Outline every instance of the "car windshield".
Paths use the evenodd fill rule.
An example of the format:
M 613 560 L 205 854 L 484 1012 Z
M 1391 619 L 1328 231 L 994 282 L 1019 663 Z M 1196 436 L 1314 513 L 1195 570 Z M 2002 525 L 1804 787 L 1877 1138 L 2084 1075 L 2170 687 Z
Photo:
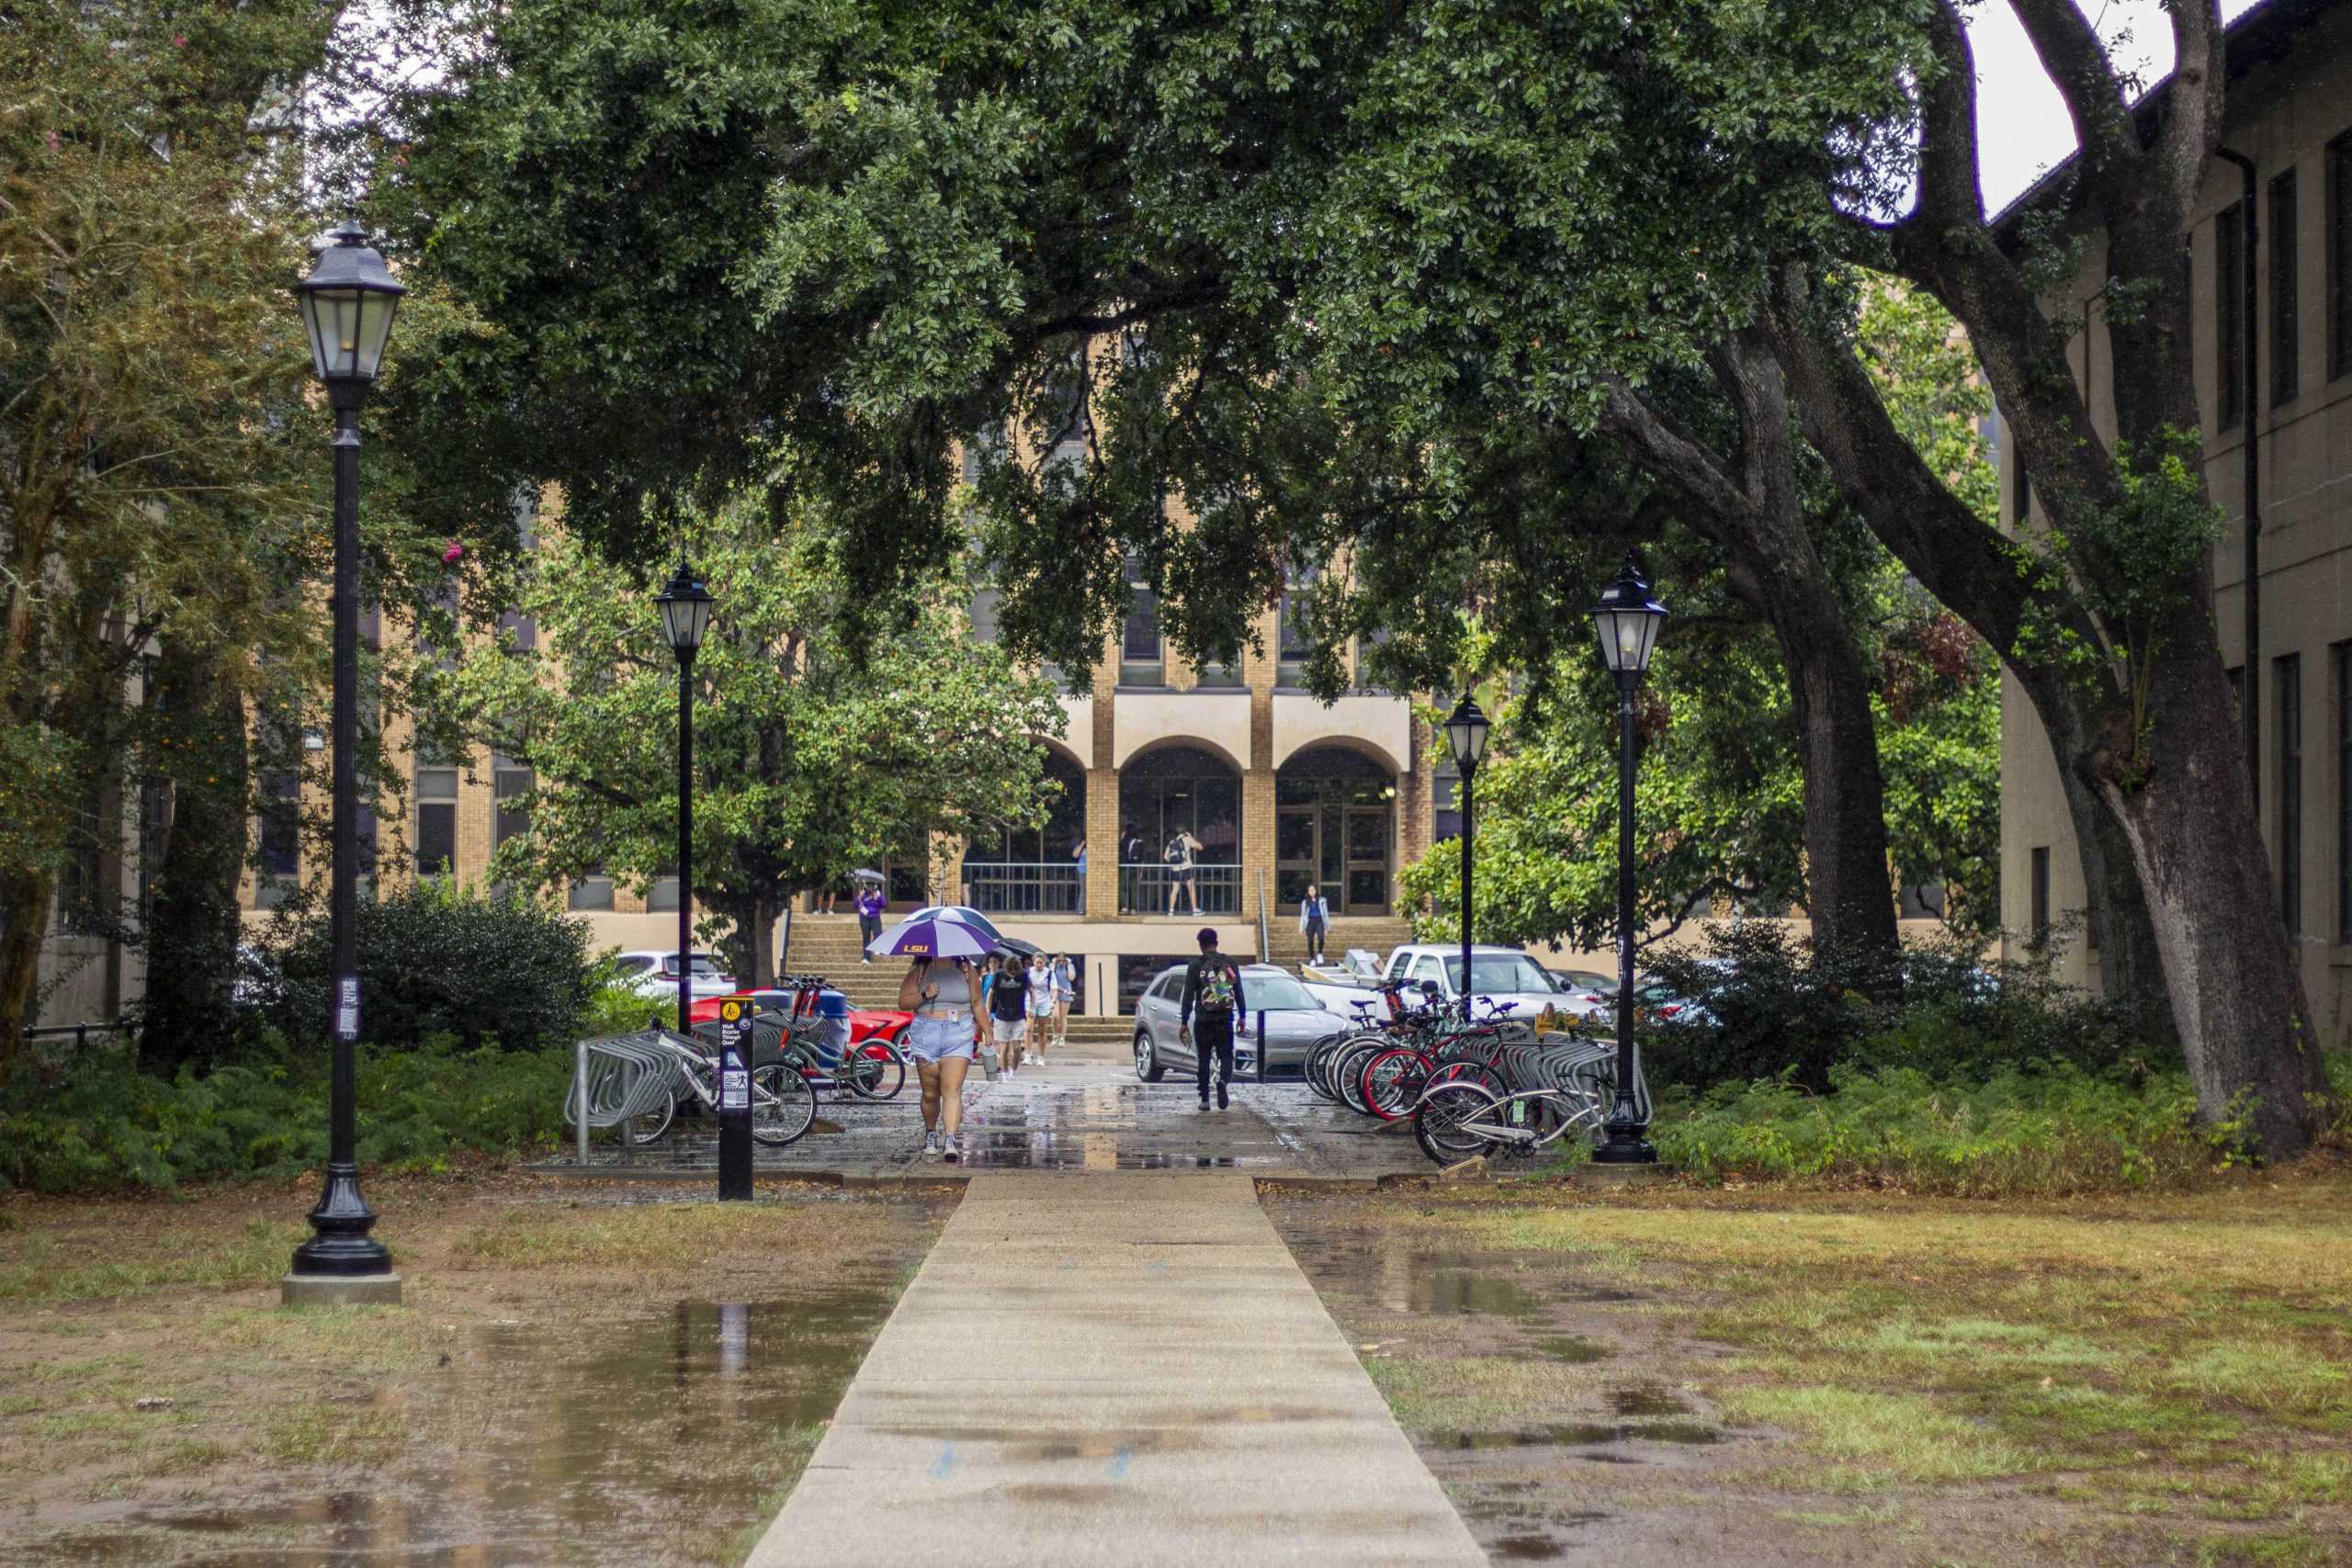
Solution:
M 1473 985 L 1468 988 L 1475 994 L 1521 992 L 1549 992 L 1555 988 L 1542 967 L 1523 953 L 1473 954 Z M 1446 959 L 1446 973 L 1454 991 L 1461 991 L 1462 962 L 1458 955 Z
M 1245 998 L 1251 1010 L 1317 1010 L 1321 1004 L 1302 984 L 1287 976 L 1249 975 L 1244 979 Z

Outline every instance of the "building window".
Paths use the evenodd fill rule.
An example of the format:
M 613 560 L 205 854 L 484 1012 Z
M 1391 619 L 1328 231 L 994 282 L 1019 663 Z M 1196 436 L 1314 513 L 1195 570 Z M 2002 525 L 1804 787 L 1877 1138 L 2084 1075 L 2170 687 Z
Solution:
M 2352 644 L 2339 644 L 2334 649 L 2335 719 L 2338 757 L 2338 941 L 2352 944 Z
M 2297 195 L 2294 171 L 2290 168 L 2275 176 L 2268 185 L 2271 396 L 2273 407 L 2294 399 L 2299 389 L 2299 327 Z
M 511 609 L 501 615 L 499 625 L 501 636 L 517 651 L 535 651 L 537 645 L 536 618 Z
M 1314 649 L 1305 624 L 1304 592 L 1295 593 L 1286 590 L 1281 596 L 1278 624 L 1278 684 L 1288 687 L 1300 685 L 1304 678 L 1305 667 Z M 1294 584 L 1302 591 L 1310 588 L 1317 576 L 1312 570 L 1295 574 Z
M 500 754 L 493 756 L 493 793 L 491 849 L 493 854 L 505 841 L 527 833 L 530 826 L 527 807 L 524 803 L 535 783 L 533 770 Z M 511 885 L 503 882 L 493 885 L 495 890 L 505 893 Z
M 600 866 L 592 866 L 570 882 L 568 892 L 568 908 L 575 911 L 609 911 L 615 908 L 615 884 Z
M 2030 850 L 2030 942 L 2038 948 L 2047 942 L 2050 931 L 2050 849 L 2044 845 Z
M 978 644 L 991 645 L 999 641 L 1001 591 L 993 586 L 977 590 L 968 608 L 972 639 Z
M 1165 677 L 1163 647 L 1156 593 L 1144 579 L 1140 565 L 1130 561 L 1126 573 L 1131 605 L 1123 624 L 1119 683 L 1124 686 L 1161 686 Z
M 453 766 L 428 766 L 420 761 L 414 770 L 416 866 L 419 875 L 447 875 L 454 873 L 456 856 L 458 771 Z
M 2290 941 L 2301 938 L 2301 773 L 2299 656 L 2290 655 L 2275 660 L 2274 678 L 2277 709 L 2275 741 L 2278 781 L 2277 826 L 2281 916 Z
M 288 897 L 300 868 L 300 774 L 291 769 L 271 772 L 262 776 L 260 792 L 259 861 L 255 907 L 277 908 Z
M 679 880 L 674 872 L 665 872 L 655 878 L 649 886 L 646 901 L 647 912 L 675 912 L 679 908 Z
M 2244 414 L 2245 391 L 2242 377 L 2245 348 L 2244 285 L 2245 205 L 2242 201 L 2222 209 L 2215 220 L 2216 427 L 2223 431 L 2237 427 Z
M 2325 226 L 2329 323 L 2328 373 L 2332 378 L 2352 372 L 2352 131 L 2347 131 L 2328 144 L 2325 164 Z

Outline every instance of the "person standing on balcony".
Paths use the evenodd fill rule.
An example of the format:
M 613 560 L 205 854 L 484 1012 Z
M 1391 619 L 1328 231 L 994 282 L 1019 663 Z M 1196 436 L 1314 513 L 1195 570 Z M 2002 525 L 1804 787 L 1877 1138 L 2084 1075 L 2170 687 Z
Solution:
M 1205 926 L 1195 934 L 1201 954 L 1186 967 L 1180 1003 L 1180 1042 L 1191 1045 L 1196 1061 L 1196 1075 L 1202 1111 L 1209 1110 L 1211 1065 L 1216 1065 L 1216 1104 L 1220 1111 L 1228 1107 L 1227 1086 L 1233 1075 L 1234 1035 L 1238 1018 L 1246 1035 L 1246 1002 L 1239 968 L 1218 950 L 1217 931 Z
M 1306 942 L 1309 963 L 1323 963 L 1325 940 L 1329 919 L 1328 901 L 1321 896 L 1317 885 L 1309 885 L 1301 901 L 1299 914 L 1299 928 Z
M 1201 912 L 1194 883 L 1196 856 L 1204 850 L 1204 845 L 1186 829 L 1180 828 L 1165 847 L 1164 859 L 1170 869 L 1168 913 L 1171 918 L 1175 913 L 1179 891 L 1182 893 L 1188 904 L 1188 912 L 1196 915 Z
M 1081 914 L 1085 911 L 1088 858 L 1088 846 L 1082 836 L 1075 845 L 1072 854 L 1076 868 L 1076 883 L 1074 903 L 1069 912 Z
M 855 908 L 859 921 L 862 948 L 868 947 L 880 934 L 882 922 L 881 918 L 888 906 L 882 888 L 878 885 L 865 884 L 861 886 L 855 899 Z M 873 962 L 870 953 L 862 953 L 862 963 L 869 964 Z

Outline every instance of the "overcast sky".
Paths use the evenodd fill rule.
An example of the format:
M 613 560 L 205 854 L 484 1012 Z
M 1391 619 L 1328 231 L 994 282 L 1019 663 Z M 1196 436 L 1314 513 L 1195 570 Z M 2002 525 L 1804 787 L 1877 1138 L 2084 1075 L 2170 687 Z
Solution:
M 1983 193 L 1988 213 L 1996 211 L 2075 150 L 2072 128 L 2056 90 L 2047 76 L 2007 0 L 1979 0 L 1970 28 L 1977 67 Z M 2173 60 L 2170 28 L 2158 0 L 2076 0 L 2109 43 L 2120 68 L 2135 70 L 2151 84 L 2170 71 Z M 2253 7 L 2257 0 L 2223 0 L 2223 17 L 2231 21 Z

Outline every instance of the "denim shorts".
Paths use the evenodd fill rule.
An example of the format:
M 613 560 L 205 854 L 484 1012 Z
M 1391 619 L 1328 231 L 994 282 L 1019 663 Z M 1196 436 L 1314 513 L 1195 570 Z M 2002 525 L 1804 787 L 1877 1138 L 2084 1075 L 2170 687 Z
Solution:
M 972 1058 L 975 1048 L 973 1028 L 970 1019 L 934 1018 L 919 1016 L 910 1022 L 906 1037 L 907 1054 L 918 1062 L 933 1062 L 953 1057 Z

